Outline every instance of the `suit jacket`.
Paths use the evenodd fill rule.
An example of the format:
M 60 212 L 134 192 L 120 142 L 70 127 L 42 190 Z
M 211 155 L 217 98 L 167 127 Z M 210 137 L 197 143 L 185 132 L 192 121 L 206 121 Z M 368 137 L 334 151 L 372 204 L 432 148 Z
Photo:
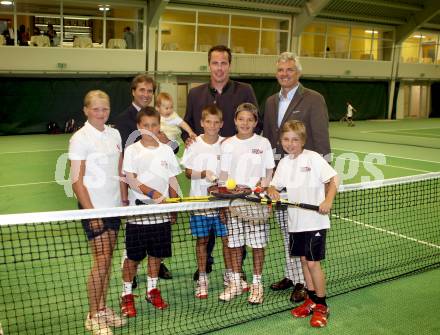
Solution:
M 125 150 L 127 143 L 126 143 L 129 136 L 133 131 L 137 130 L 136 116 L 138 112 L 136 108 L 131 103 L 130 106 L 120 114 L 117 117 L 115 121 L 115 128 L 119 131 L 121 136 L 123 149 Z
M 279 128 L 278 125 L 279 92 L 271 96 L 266 101 L 264 114 L 263 131 L 263 136 L 269 139 L 272 147 L 276 149 L 276 154 L 278 154 L 284 155 L 284 151 L 279 140 L 279 131 L 285 122 L 292 119 L 301 121 L 305 124 L 307 137 L 304 148 L 315 151 L 325 156 L 331 153 L 328 126 L 328 113 L 325 101 L 321 94 L 313 90 L 306 88 L 300 84 L 287 109 Z M 276 158 L 278 161 L 281 157 L 277 155 Z

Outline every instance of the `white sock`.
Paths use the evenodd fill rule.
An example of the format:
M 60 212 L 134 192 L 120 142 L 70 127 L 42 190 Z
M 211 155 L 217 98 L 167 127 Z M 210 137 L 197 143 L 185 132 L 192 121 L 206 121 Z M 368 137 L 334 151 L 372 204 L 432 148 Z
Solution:
M 147 292 L 149 292 L 153 289 L 157 287 L 158 277 L 154 278 L 147 276 Z
M 232 272 L 231 277 L 231 278 L 238 287 L 241 283 L 240 279 L 241 279 L 240 273 L 238 273 Z
M 206 283 L 208 281 L 208 277 L 206 272 L 200 272 L 199 275 L 199 282 L 204 282 Z
M 123 282 L 122 289 L 122 295 L 120 296 L 126 296 L 124 295 L 132 294 L 132 282 Z
M 258 275 L 254 274 L 253 277 L 253 284 L 260 284 L 262 280 L 262 275 Z

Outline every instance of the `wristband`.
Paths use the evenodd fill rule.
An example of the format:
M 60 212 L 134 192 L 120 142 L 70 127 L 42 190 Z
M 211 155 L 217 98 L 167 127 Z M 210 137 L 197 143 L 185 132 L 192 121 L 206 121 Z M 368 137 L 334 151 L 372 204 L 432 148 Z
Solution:
M 150 198 L 152 199 L 154 194 L 154 190 L 152 190 L 146 193 L 146 195 Z
M 128 200 L 123 200 L 121 201 L 123 205 L 129 205 L 130 203 L 130 201 Z

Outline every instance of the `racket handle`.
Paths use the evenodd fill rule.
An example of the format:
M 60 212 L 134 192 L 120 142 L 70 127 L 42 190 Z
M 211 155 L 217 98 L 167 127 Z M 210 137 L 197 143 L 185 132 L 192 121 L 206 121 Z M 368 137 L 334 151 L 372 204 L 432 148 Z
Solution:
M 315 211 L 319 212 L 319 206 L 308 204 L 302 203 L 297 204 L 295 205 L 301 208 Z

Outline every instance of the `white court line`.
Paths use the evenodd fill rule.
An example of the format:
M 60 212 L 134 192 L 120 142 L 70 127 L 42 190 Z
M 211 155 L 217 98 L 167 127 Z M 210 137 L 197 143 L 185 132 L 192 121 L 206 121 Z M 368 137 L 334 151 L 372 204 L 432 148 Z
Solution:
M 380 130 L 360 131 L 360 133 L 372 133 L 389 132 L 406 131 L 408 131 L 413 130 L 411 131 L 418 130 L 424 130 L 439 129 L 440 127 L 428 127 L 426 128 L 415 128 L 417 129 L 411 128 L 394 129 L 388 130 Z
M 350 222 L 362 226 L 382 232 L 393 236 L 401 238 L 431 247 L 438 249 L 440 249 L 440 246 L 426 241 L 417 239 L 398 233 L 388 230 L 381 228 L 376 227 L 359 221 L 346 218 L 340 216 L 332 213 L 332 217 L 335 217 L 341 220 Z
M 395 168 L 408 170 L 413 171 L 423 172 L 426 173 L 432 172 L 434 171 L 430 171 L 418 169 L 404 167 L 387 164 L 376 163 L 357 160 L 352 160 L 354 159 L 336 157 L 336 160 L 344 160 L 362 163 L 367 164 L 375 165 L 380 166 L 391 167 Z
M 17 187 L 28 186 L 32 185 L 47 184 L 51 183 L 55 183 L 58 182 L 54 180 L 54 181 L 37 182 L 29 183 L 16 184 L 4 185 L 0 185 L 0 188 Z
M 6 152 L 0 152 L 0 156 L 2 154 L 13 154 L 30 153 L 46 152 L 59 151 L 66 151 L 67 153 L 67 148 L 62 148 L 64 149 L 54 149 L 40 150 L 28 151 L 24 151 Z
M 440 161 L 435 161 L 420 159 L 411 158 L 399 156 L 389 155 L 385 155 L 386 157 L 390 157 L 408 160 L 418 161 L 427 162 L 431 163 L 440 164 Z M 353 152 L 365 154 L 373 154 L 372 152 L 356 151 L 357 150 L 347 149 L 337 148 L 333 148 L 331 149 L 342 151 L 343 153 L 346 152 Z

